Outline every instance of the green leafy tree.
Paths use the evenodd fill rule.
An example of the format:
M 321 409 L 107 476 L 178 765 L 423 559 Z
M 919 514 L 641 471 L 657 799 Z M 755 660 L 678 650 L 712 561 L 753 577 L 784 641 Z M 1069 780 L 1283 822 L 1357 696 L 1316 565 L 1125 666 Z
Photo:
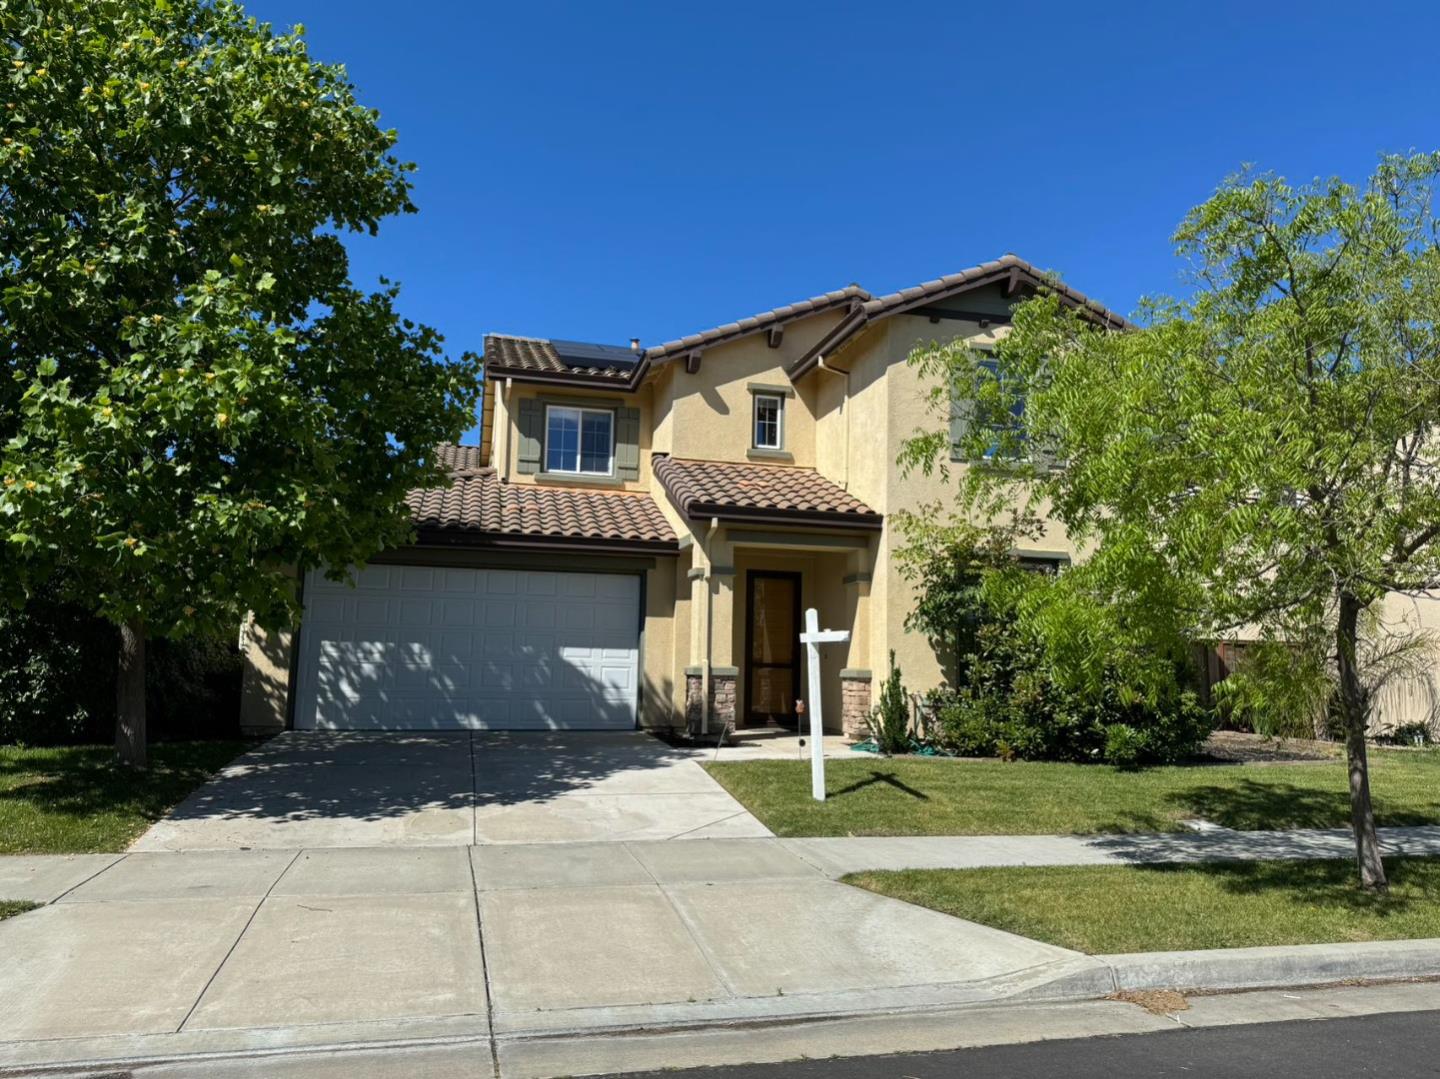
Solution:
M 447 362 L 436 331 L 400 317 L 393 284 L 363 292 L 350 281 L 344 233 L 374 233 L 383 217 L 412 210 L 408 166 L 391 155 L 396 135 L 377 126 L 378 113 L 360 106 L 342 68 L 311 61 L 300 30 L 278 35 L 228 0 L 0 0 L 0 33 L 6 45 L 0 136 L 0 366 L 0 585 L 13 603 L 40 593 L 78 601 L 120 627 L 117 748 L 128 763 L 144 764 L 144 641 L 236 624 L 246 609 L 271 626 L 296 616 L 287 567 L 354 564 L 408 535 L 404 491 L 441 482 L 433 447 L 468 426 L 478 386 L 478 360 L 468 355 Z
M 1173 603 L 1197 639 L 1217 639 L 1248 624 L 1265 639 L 1323 648 L 1335 673 L 1334 715 L 1344 733 L 1359 876 L 1367 890 L 1387 887 L 1371 805 L 1366 743 L 1369 708 L 1360 631 L 1364 617 L 1391 591 L 1420 592 L 1440 586 L 1440 250 L 1432 207 L 1440 154 L 1385 158 L 1363 188 L 1332 179 L 1295 187 L 1274 176 L 1233 177 L 1183 221 L 1175 240 L 1194 270 L 1191 297 L 1147 302 L 1139 328 L 1107 333 L 1050 294 L 1021 305 L 992 372 L 960 345 L 926 351 L 911 360 L 938 380 L 933 402 L 949 417 L 949 384 L 959 386 L 970 423 L 958 436 L 960 506 L 984 517 L 1017 504 L 1035 519 L 1045 512 L 1095 551 L 1078 571 L 1090 589 L 1144 618 L 1148 604 Z M 951 433 L 919 432 L 902 455 L 911 467 L 941 468 L 951 457 Z
M 982 595 L 987 571 L 1014 565 L 1014 535 L 1006 528 L 981 528 L 964 521 L 944 521 L 937 506 L 929 506 L 917 512 L 900 511 L 893 519 L 904 540 L 897 554 L 898 568 L 915 589 L 915 607 L 906 615 L 905 630 L 924 634 L 931 639 L 946 665 L 951 686 L 956 688 L 965 680 L 967 659 L 975 650 L 975 639 L 983 611 Z

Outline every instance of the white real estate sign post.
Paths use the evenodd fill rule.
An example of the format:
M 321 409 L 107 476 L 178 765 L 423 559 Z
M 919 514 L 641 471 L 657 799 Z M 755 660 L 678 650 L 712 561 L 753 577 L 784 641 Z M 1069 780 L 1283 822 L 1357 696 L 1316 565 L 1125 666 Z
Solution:
M 817 610 L 811 608 L 806 611 L 805 630 L 798 639 L 807 647 L 808 692 L 808 706 L 810 721 L 812 769 L 812 794 L 815 800 L 824 801 L 826 797 L 824 773 L 823 718 L 819 656 L 819 644 L 849 642 L 849 631 L 819 630 Z

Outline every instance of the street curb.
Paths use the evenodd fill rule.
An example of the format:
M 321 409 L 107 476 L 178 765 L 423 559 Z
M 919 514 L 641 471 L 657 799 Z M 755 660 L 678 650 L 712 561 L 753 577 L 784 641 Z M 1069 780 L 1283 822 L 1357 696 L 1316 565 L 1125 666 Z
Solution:
M 1367 942 L 1103 955 L 1094 957 L 1110 969 L 1116 991 L 1157 989 L 1194 990 L 1235 990 L 1311 986 L 1358 980 L 1387 981 L 1440 976 L 1440 939 Z

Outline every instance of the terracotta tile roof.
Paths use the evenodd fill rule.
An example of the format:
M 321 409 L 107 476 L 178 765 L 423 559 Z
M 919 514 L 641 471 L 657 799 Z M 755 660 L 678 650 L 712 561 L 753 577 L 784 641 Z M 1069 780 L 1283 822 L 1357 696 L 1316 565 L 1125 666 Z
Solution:
M 1130 324 L 1121 316 L 1076 290 L 1057 281 L 1025 260 L 1010 253 L 1000 258 L 933 280 L 858 304 L 851 314 L 827 334 L 790 368 L 791 379 L 799 378 L 815 364 L 817 357 L 831 353 L 851 339 L 870 322 L 989 284 L 1006 281 L 1022 284 L 1032 289 L 1043 288 L 1056 292 L 1064 302 L 1088 313 L 1098 322 L 1112 329 L 1127 329 Z
M 871 294 L 856 283 L 841 289 L 794 303 L 645 349 L 645 357 L 652 362 L 678 353 L 744 336 L 799 317 L 871 299 Z
M 1118 329 L 1128 325 L 1125 319 L 1084 294 L 1052 278 L 1027 261 L 1012 254 L 1006 254 L 999 259 L 867 301 L 863 306 L 865 314 L 872 317 L 885 314 L 918 301 L 922 302 L 939 294 L 951 292 L 962 286 L 982 283 L 1005 277 L 1013 269 L 1026 283 L 1041 285 L 1056 292 L 1067 301 L 1090 312 Z
M 483 360 L 488 371 L 499 373 L 510 371 L 532 375 L 555 376 L 568 381 L 602 381 L 623 387 L 628 385 L 640 358 L 619 346 L 582 346 L 582 355 L 563 356 L 557 344 L 563 348 L 576 343 L 500 335 L 487 335 L 484 340 Z
M 406 499 L 418 530 L 445 540 L 516 544 L 570 542 L 650 550 L 673 550 L 678 543 L 674 532 L 651 496 L 641 493 L 591 490 L 501 483 L 493 467 L 478 467 L 479 447 L 439 446 L 439 461 L 451 470 L 453 480 L 448 487 L 411 491 Z
M 652 458 L 654 473 L 675 506 L 687 517 L 770 518 L 836 526 L 880 529 L 883 517 L 811 468 L 788 466 L 678 459 L 656 453 Z
M 629 391 L 636 389 L 652 365 L 668 362 L 695 351 L 779 326 L 790 320 L 821 312 L 844 309 L 845 315 L 838 324 L 790 368 L 791 378 L 798 378 L 813 366 L 817 356 L 836 350 L 870 322 L 968 290 L 1001 281 L 1052 289 L 1067 303 L 1085 310 L 1102 324 L 1119 330 L 1129 327 L 1125 319 L 1080 292 L 1056 281 L 1020 257 L 1009 255 L 878 298 L 856 284 L 634 352 L 626 347 L 490 334 L 485 338 L 484 357 L 487 371 L 496 375 L 512 374 L 532 379 L 615 387 Z

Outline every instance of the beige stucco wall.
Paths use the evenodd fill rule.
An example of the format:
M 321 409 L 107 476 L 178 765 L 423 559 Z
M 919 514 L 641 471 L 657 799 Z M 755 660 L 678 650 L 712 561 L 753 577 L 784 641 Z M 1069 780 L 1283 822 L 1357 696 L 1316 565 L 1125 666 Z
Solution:
M 643 691 L 640 721 L 644 726 L 663 727 L 678 725 L 676 706 L 677 682 L 675 667 L 676 595 L 676 559 L 662 557 L 645 574 L 645 605 L 642 668 Z M 683 677 L 678 680 L 683 710 Z
M 775 457 L 752 455 L 752 405 L 751 384 L 789 388 L 796 394 L 786 402 L 784 450 L 796 466 L 814 467 L 816 462 L 815 419 L 818 389 L 814 383 L 791 384 L 785 371 L 840 319 L 841 313 L 833 310 L 786 325 L 779 347 L 771 348 L 766 334 L 759 333 L 704 350 L 698 372 L 687 373 L 683 358 L 664 363 L 652 377 L 655 424 L 653 448 L 677 457 L 740 462 L 754 460 L 773 464 Z
M 251 622 L 246 628 L 241 692 L 240 721 L 242 732 L 248 735 L 269 735 L 285 729 L 288 715 L 288 699 L 293 651 L 296 634 L 288 629 L 269 631 Z
M 940 684 L 944 677 L 941 661 L 927 637 L 906 631 L 904 623 L 915 602 L 914 588 L 899 574 L 895 552 L 904 545 L 903 536 L 890 524 L 897 512 L 955 500 L 954 475 L 948 483 L 939 473 L 906 475 L 897 461 L 904 441 L 920 428 L 933 429 L 947 421 L 931 413 L 927 399 L 929 386 L 905 360 L 916 347 L 961 338 L 980 346 L 992 344 L 1007 330 L 1002 325 L 947 319 L 933 324 L 927 316 L 900 314 L 872 326 L 827 360 L 827 366 L 849 374 L 849 400 L 845 400 L 845 378 L 816 368 L 800 382 L 817 403 L 816 468 L 886 517 L 887 526 L 876 545 L 870 568 L 868 633 L 863 644 L 856 645 L 850 666 L 870 668 L 878 682 L 887 673 L 891 649 L 910 689 L 923 692 Z M 1077 558 L 1078 550 L 1059 527 L 1053 527 L 1025 550 Z M 966 297 L 966 310 L 1003 312 L 1006 303 L 996 293 Z

